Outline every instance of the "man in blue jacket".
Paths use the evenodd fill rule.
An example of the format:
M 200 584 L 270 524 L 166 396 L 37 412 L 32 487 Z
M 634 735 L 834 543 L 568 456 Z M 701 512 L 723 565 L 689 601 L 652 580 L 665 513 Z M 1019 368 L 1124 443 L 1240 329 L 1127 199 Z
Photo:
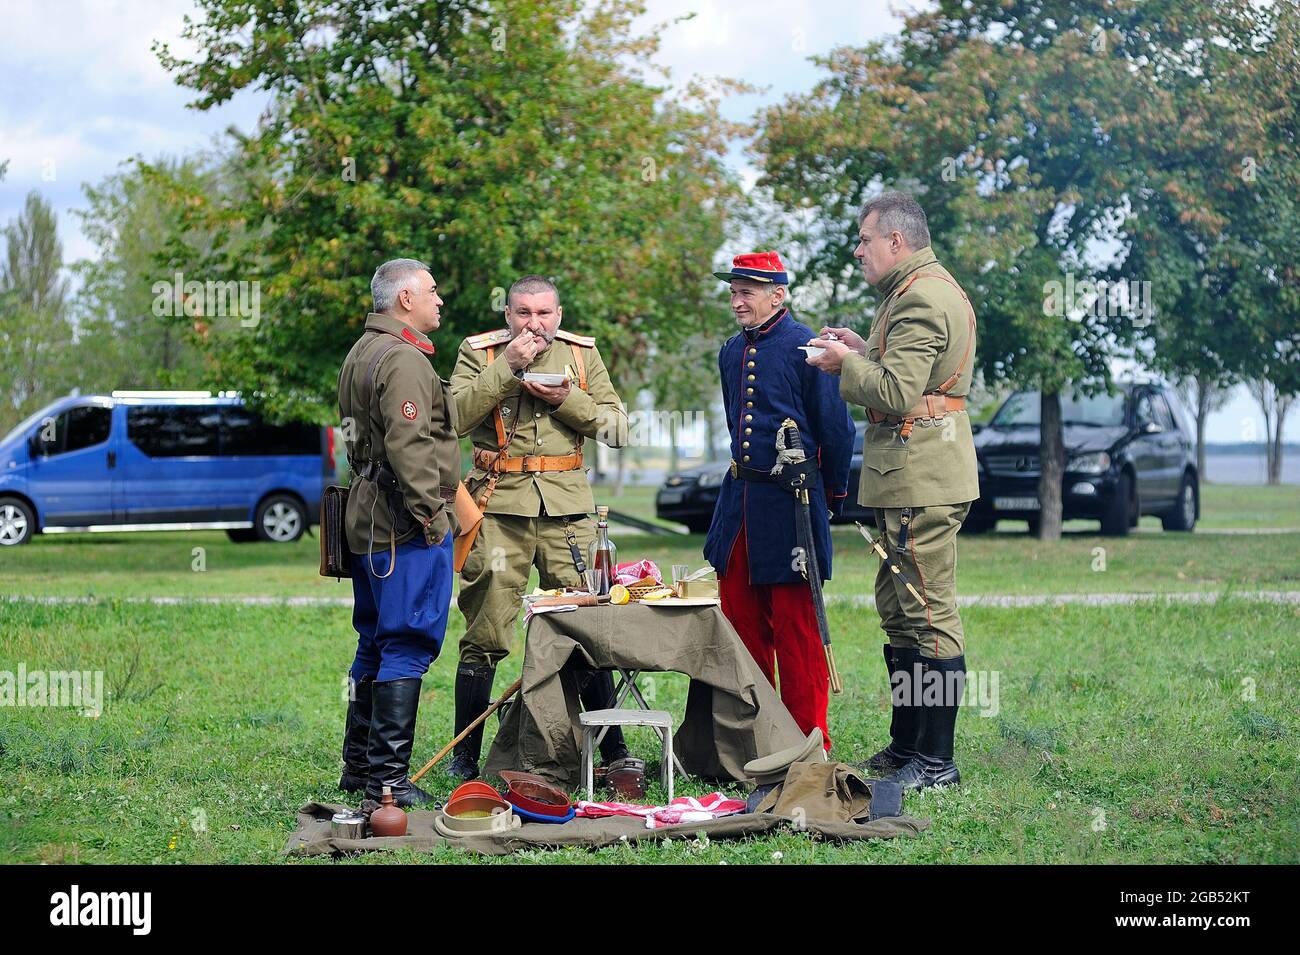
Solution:
M 832 746 L 827 721 L 829 677 L 808 582 L 800 575 L 795 498 L 769 474 L 776 460 L 776 434 L 786 418 L 795 420 L 805 452 L 819 466 L 811 516 L 819 568 L 825 580 L 831 577 L 832 553 L 828 507 L 841 508 L 846 495 L 855 428 L 833 380 L 808 366 L 800 347 L 809 341 L 809 327 L 797 321 L 787 305 L 789 277 L 776 251 L 736 255 L 731 271 L 713 273 L 731 285 L 731 308 L 741 331 L 724 344 L 718 357 L 722 391 L 731 442 L 732 463 L 723 485 L 705 545 L 705 556 L 719 572 L 722 609 L 773 687 L 779 681 L 781 698 L 803 733 L 820 726 L 827 751 Z

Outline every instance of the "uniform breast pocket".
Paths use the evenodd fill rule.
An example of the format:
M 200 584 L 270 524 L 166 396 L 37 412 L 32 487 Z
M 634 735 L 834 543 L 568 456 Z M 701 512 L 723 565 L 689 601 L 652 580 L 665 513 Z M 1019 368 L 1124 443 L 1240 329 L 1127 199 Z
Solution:
M 863 466 L 879 474 L 883 475 L 906 467 L 910 447 L 898 447 L 896 448 L 868 448 L 863 451 Z

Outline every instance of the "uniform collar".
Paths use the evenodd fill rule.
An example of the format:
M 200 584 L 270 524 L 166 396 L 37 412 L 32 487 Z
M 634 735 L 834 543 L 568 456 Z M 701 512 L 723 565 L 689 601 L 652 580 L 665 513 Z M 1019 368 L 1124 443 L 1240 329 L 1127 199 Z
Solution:
M 372 312 L 368 314 L 365 329 L 389 334 L 401 339 L 412 345 L 425 354 L 434 354 L 435 350 L 434 345 L 427 336 L 408 324 L 385 314 Z
M 775 315 L 756 328 L 751 329 L 747 328 L 742 329 L 743 333 L 748 341 L 752 343 L 761 335 L 768 333 L 783 317 L 789 313 L 789 309 L 783 306 Z
M 893 269 L 886 273 L 877 286 L 877 290 L 882 298 L 886 298 L 895 291 L 904 280 L 914 272 L 925 266 L 937 263 L 932 247 L 928 246 L 911 254 L 898 262 Z

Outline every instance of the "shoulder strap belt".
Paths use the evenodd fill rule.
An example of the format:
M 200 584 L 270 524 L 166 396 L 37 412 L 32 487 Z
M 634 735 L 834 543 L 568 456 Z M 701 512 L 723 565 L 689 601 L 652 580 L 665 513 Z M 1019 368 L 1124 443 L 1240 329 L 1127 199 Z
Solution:
M 954 373 L 933 391 L 922 394 L 921 401 L 904 416 L 896 416 L 868 408 L 868 418 L 874 423 L 885 423 L 891 426 L 901 423 L 900 436 L 904 441 L 911 435 L 915 419 L 942 420 L 947 413 L 965 411 L 965 398 L 948 396 L 948 392 L 959 381 L 972 352 L 976 329 L 976 319 L 970 300 L 962 288 L 944 275 L 919 272 L 910 277 L 894 298 L 895 303 L 919 279 L 929 277 L 946 282 L 957 290 L 968 308 L 970 333 L 965 351 Z M 886 336 L 889 325 L 887 317 L 881 324 L 879 352 L 882 359 L 886 349 Z

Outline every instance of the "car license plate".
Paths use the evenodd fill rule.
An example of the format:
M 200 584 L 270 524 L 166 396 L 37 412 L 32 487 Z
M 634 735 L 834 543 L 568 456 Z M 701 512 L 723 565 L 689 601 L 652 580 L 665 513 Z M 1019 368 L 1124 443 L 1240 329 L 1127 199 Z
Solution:
M 675 504 L 680 502 L 683 498 L 684 492 L 677 490 L 672 491 L 664 491 L 660 493 L 658 503 L 663 504 Z
M 1034 497 L 995 497 L 994 502 L 994 510 L 1017 511 L 1040 510 L 1040 501 Z

